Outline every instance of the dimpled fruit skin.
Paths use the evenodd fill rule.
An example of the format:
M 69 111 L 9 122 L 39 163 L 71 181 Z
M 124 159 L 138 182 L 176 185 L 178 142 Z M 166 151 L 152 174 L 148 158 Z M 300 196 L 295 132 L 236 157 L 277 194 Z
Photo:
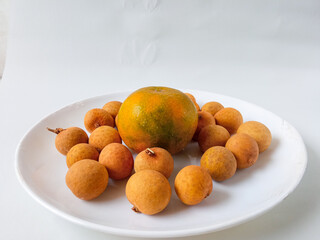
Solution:
M 248 135 L 243 133 L 238 133 L 234 135 L 227 141 L 226 146 L 226 148 L 230 150 L 234 155 L 237 161 L 237 168 L 240 169 L 247 168 L 253 165 L 257 161 L 259 154 L 259 150 L 257 142 L 254 139 Z
M 121 139 L 117 130 L 109 126 L 101 126 L 93 131 L 90 136 L 89 139 L 89 144 L 93 145 L 99 152 L 107 145 L 114 142 L 117 143 L 121 143 Z
M 143 213 L 148 215 L 152 215 L 161 212 L 168 204 L 170 200 L 171 196 L 171 188 L 169 183 L 167 179 L 160 173 L 154 170 L 143 170 L 132 175 L 128 181 L 126 187 L 126 196 L 130 203 L 134 205 L 135 210 Z
M 111 101 L 107 103 L 103 106 L 104 111 L 105 110 L 114 118 L 116 117 L 120 108 L 122 103 L 119 101 Z
M 74 195 L 83 200 L 90 200 L 95 198 L 102 194 L 106 188 L 108 184 L 108 173 L 105 167 L 96 161 L 89 159 L 85 159 L 77 162 L 70 167 L 67 173 L 66 178 L 66 183 L 68 187 L 73 193 Z
M 200 165 L 206 169 L 207 169 L 213 180 L 218 181 L 223 181 L 232 177 L 235 173 L 237 169 L 237 162 L 234 156 L 231 151 L 230 151 L 224 147 L 218 146 L 210 148 L 202 155 L 200 162 Z
M 123 145 L 119 143 L 111 143 L 104 147 L 100 154 L 99 158 L 99 162 L 107 168 L 109 175 L 109 177 L 115 180 L 119 180 L 123 179 L 127 177 L 131 174 L 133 167 L 133 157 L 131 153 L 128 148 Z
M 207 103 L 202 106 L 201 111 L 203 111 L 211 113 L 213 117 L 218 111 L 219 111 L 224 108 L 224 106 L 218 102 L 209 102 Z
M 207 170 L 202 167 L 193 165 L 189 165 L 180 170 L 175 179 L 174 185 L 176 193 L 179 198 L 184 204 L 189 205 L 195 205 L 201 202 L 205 198 L 211 194 L 213 185 L 211 177 Z
M 169 178 L 173 170 L 174 166 L 174 161 L 170 153 L 166 150 L 162 148 L 155 147 L 153 148 L 149 148 L 155 153 L 153 154 L 148 154 L 148 150 L 142 151 L 137 155 L 135 159 L 134 166 L 136 172 L 147 169 L 150 169 L 155 170 L 161 173 L 167 178 Z
M 94 146 L 91 145 L 86 143 L 81 143 L 72 147 L 67 154 L 66 161 L 68 168 L 70 168 L 74 163 L 83 159 L 87 159 L 98 160 L 99 154 L 99 153 Z
M 221 125 L 222 126 L 228 130 L 230 134 L 235 134 L 238 128 L 243 122 L 243 118 L 241 114 L 238 110 L 228 107 L 230 108 L 224 108 L 217 112 L 214 116 L 217 125 Z
M 87 143 L 88 141 L 88 136 L 85 131 L 80 128 L 76 127 L 71 127 L 64 130 L 57 135 L 55 139 L 55 145 L 58 151 L 64 155 L 66 155 L 71 148 L 75 145 L 79 143 Z
M 225 146 L 225 145 L 227 141 L 230 137 L 230 133 L 223 127 L 218 125 L 211 125 L 204 127 L 200 132 L 198 138 L 198 143 L 201 151 L 204 152 L 208 149 L 214 146 Z
M 256 141 L 259 147 L 259 151 L 260 153 L 265 151 L 270 145 L 272 140 L 272 136 L 270 130 L 263 124 L 259 122 L 255 121 L 250 121 L 243 123 L 238 129 L 237 133 L 245 133 L 254 138 Z
M 131 94 L 123 103 L 120 108 L 117 119 L 117 127 L 121 137 L 127 146 L 137 152 L 139 152 L 149 147 L 161 147 L 166 149 L 172 154 L 176 153 L 182 150 L 192 138 L 197 127 L 198 117 L 195 106 L 188 96 L 178 90 L 165 87 L 147 87 L 138 90 Z
M 102 109 L 97 108 L 89 110 L 85 115 L 84 120 L 85 129 L 86 128 L 88 132 L 92 133 L 95 129 L 101 126 L 109 126 L 114 127 L 115 124 L 114 121 L 113 117 L 107 111 L 103 109 Z

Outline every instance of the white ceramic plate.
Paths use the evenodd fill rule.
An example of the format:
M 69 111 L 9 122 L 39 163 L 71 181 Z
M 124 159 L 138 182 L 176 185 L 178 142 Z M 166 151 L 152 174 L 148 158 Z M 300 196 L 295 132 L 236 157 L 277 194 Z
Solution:
M 174 192 L 173 183 L 177 172 L 183 167 L 191 164 L 198 165 L 201 155 L 197 143 L 190 143 L 184 151 L 174 156 L 175 164 L 175 169 L 169 180 L 173 191 L 171 200 L 167 208 L 162 212 L 153 216 L 138 214 L 131 210 L 131 204 L 126 200 L 125 189 L 126 180 L 114 182 L 111 180 L 105 192 L 95 200 L 85 201 L 76 198 L 67 187 L 65 183 L 65 176 L 67 169 L 64 156 L 57 152 L 54 142 L 56 137 L 45 128 L 77 126 L 83 128 L 83 119 L 86 112 L 92 108 L 101 107 L 107 102 L 113 100 L 123 101 L 131 92 L 116 93 L 92 98 L 67 106 L 48 116 L 35 125 L 24 137 L 17 148 L 16 157 L 16 169 L 19 180 L 28 193 L 44 206 L 55 213 L 71 221 L 87 227 L 109 233 L 127 236 L 150 237 L 173 237 L 193 235 L 217 231 L 244 222 L 265 212 L 280 202 L 293 191 L 303 176 L 307 161 L 306 150 L 302 139 L 297 131 L 288 123 L 274 114 L 255 105 L 235 98 L 201 91 L 182 90 L 193 93 L 200 106 L 209 101 L 217 101 L 226 106 L 234 107 L 242 113 L 244 121 L 253 120 L 262 122 L 271 130 L 273 137 L 272 143 L 268 150 L 261 154 L 256 164 L 250 168 L 239 171 L 230 179 L 221 183 L 213 183 L 213 193 L 201 203 L 195 206 L 187 206 L 181 203 Z

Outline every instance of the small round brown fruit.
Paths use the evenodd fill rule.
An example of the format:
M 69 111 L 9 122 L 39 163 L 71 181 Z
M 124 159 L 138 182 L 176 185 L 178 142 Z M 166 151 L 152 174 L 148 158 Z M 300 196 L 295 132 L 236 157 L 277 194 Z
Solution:
M 230 151 L 224 147 L 218 146 L 214 146 L 216 147 L 209 148 L 202 156 L 200 161 L 200 165 L 206 169 L 207 169 L 213 180 L 218 181 L 223 181 L 230 178 L 235 174 L 237 167 L 237 162 L 234 156 L 231 151 Z
M 191 100 L 194 104 L 198 112 L 199 110 L 200 112 L 200 108 L 196 101 L 195 97 L 191 94 L 189 93 L 185 93 Z
M 157 171 L 153 170 L 144 170 L 136 173 L 131 176 L 128 181 L 126 187 L 126 194 L 127 198 L 131 204 L 134 204 L 132 209 L 136 212 L 140 212 L 148 215 L 152 215 L 160 212 L 165 209 L 169 202 L 171 197 L 171 188 L 169 183 L 167 179 L 162 174 Z
M 67 172 L 65 180 L 68 187 L 73 193 L 77 197 L 83 200 L 91 200 L 97 197 L 102 194 L 105 190 L 108 184 L 108 173 L 105 167 L 98 162 L 94 160 L 89 159 L 85 159 L 77 162 L 72 165 Z
M 60 128 L 53 129 L 47 128 L 48 130 L 57 134 L 55 140 L 55 144 L 56 148 L 61 154 L 66 155 L 71 148 L 75 145 L 81 143 L 88 143 L 88 136 L 86 132 L 80 128 L 76 127 L 71 127 L 66 129 Z
M 209 125 L 215 125 L 215 120 L 213 116 L 209 113 L 207 112 L 199 111 L 198 114 L 198 123 L 197 128 L 193 137 L 193 140 L 197 141 L 198 139 L 199 134 L 202 128 L 203 128 Z
M 107 103 L 103 106 L 104 111 L 105 110 L 114 118 L 116 117 L 120 108 L 122 103 L 119 101 L 111 101 Z
M 85 128 L 91 133 L 97 128 L 101 126 L 109 126 L 114 127 L 114 120 L 112 116 L 105 110 L 103 109 L 96 108 L 88 111 L 85 116 L 84 121 Z
M 255 121 L 249 121 L 244 123 L 238 128 L 237 133 L 243 133 L 247 134 L 255 139 L 259 147 L 259 151 L 260 153 L 266 150 L 270 145 L 272 140 L 272 136 L 270 130 L 263 124 L 259 122 Z
M 75 162 L 85 159 L 87 159 L 98 160 L 99 154 L 99 153 L 94 146 L 91 145 L 86 143 L 81 143 L 72 147 L 67 154 L 66 158 L 66 162 L 69 169 Z
M 202 106 L 201 111 L 204 111 L 212 114 L 213 117 L 218 111 L 219 111 L 224 108 L 224 106 L 218 102 L 216 102 L 212 101 L 207 103 Z
M 93 145 L 99 152 L 106 146 L 111 143 L 121 143 L 122 141 L 119 134 L 117 130 L 109 126 L 101 126 L 93 131 L 90 136 L 89 139 L 89 144 Z
M 214 146 L 225 146 L 226 143 L 230 137 L 230 133 L 223 127 L 218 125 L 209 125 L 201 129 L 198 138 L 198 143 L 201 151 L 204 152 L 208 149 Z
M 234 135 L 227 141 L 226 146 L 226 148 L 230 150 L 234 155 L 237 161 L 237 168 L 240 169 L 247 168 L 253 165 L 257 161 L 259 154 L 259 150 L 257 142 L 254 139 L 248 135 L 243 133 L 238 133 Z
M 243 118 L 240 112 L 237 110 L 233 108 L 223 108 L 214 115 L 215 120 L 217 125 L 221 125 L 222 126 L 228 130 L 230 134 L 235 134 L 238 128 L 243 122 Z
M 142 151 L 137 155 L 135 159 L 134 166 L 135 172 L 137 172 L 148 169 L 155 170 L 161 173 L 167 178 L 169 178 L 173 170 L 174 166 L 174 161 L 170 153 L 166 150 L 162 148 L 156 147 L 152 147 L 154 148 L 147 148 L 146 150 Z
M 109 175 L 110 178 L 115 180 L 119 180 L 123 179 L 127 177 L 131 174 L 133 167 L 133 157 L 131 153 L 127 147 L 119 143 L 111 143 L 106 146 L 103 149 L 100 154 L 99 158 L 99 162 L 107 168 Z
M 212 190 L 212 186 L 213 186 L 211 177 L 207 170 L 202 167 L 193 165 L 189 165 L 180 170 L 175 179 L 174 185 L 176 193 L 179 198 L 184 204 L 189 205 L 195 205 L 201 202 L 205 198 L 211 194 Z

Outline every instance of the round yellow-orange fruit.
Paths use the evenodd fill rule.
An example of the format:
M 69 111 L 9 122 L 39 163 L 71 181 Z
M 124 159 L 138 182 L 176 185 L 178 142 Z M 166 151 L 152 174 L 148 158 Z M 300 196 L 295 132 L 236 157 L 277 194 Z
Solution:
M 212 191 L 213 186 L 211 177 L 208 171 L 204 168 L 200 166 L 190 165 L 180 170 L 175 179 L 174 185 L 176 194 L 183 203 L 187 205 L 195 205 L 199 203 L 203 200 L 208 196 L 209 196 Z
M 272 135 L 269 129 L 263 124 L 259 122 L 255 121 L 249 121 L 244 123 L 238 128 L 237 133 L 243 133 L 247 134 L 256 140 L 257 144 L 258 144 L 259 150 L 260 153 L 265 151 L 270 145 L 272 140 Z
M 117 119 L 117 128 L 122 139 L 127 146 L 137 152 L 153 147 L 160 147 L 166 149 L 172 154 L 179 152 L 189 143 L 193 136 L 197 127 L 198 119 L 198 115 L 195 106 L 188 96 L 176 89 L 164 87 L 145 87 L 133 92 L 123 103 L 120 108 Z
M 231 151 L 224 147 L 220 146 L 216 146 L 208 149 L 202 156 L 200 162 L 201 166 L 207 169 L 213 180 L 218 181 L 223 181 L 232 177 L 235 173 L 237 169 L 237 163 L 236 159 L 232 153 Z
M 89 159 L 83 159 L 73 164 L 69 169 L 66 175 L 65 180 L 68 187 L 72 192 L 75 196 L 83 200 L 91 200 L 97 197 L 102 194 L 105 190 L 108 184 L 108 180 L 109 178 L 108 173 L 105 167 L 97 161 Z
M 166 177 L 159 172 L 154 170 L 142 170 L 132 175 L 129 179 L 126 185 L 125 193 L 128 200 L 133 206 L 132 210 L 136 212 L 140 212 L 147 215 L 152 215 L 160 212 L 166 208 L 169 203 L 171 196 L 171 188 L 169 182 Z

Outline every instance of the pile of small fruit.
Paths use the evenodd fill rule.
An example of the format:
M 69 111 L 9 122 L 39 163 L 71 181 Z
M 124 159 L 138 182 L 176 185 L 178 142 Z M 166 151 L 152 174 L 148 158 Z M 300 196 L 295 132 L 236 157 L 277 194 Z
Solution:
M 190 165 L 181 169 L 175 177 L 174 188 L 179 199 L 186 205 L 196 205 L 212 193 L 212 180 L 220 182 L 230 178 L 235 174 L 237 169 L 242 169 L 250 167 L 257 161 L 259 154 L 267 149 L 271 143 L 272 137 L 268 128 L 262 123 L 255 121 L 250 121 L 243 123 L 243 117 L 239 111 L 230 107 L 225 107 L 219 102 L 208 102 L 200 108 L 193 95 L 169 88 L 161 87 L 147 87 L 136 91 L 127 98 L 123 104 L 117 100 L 106 103 L 103 107 L 89 110 L 84 116 L 84 125 L 90 136 L 82 129 L 77 127 L 48 129 L 56 134 L 55 145 L 60 154 L 66 155 L 66 163 L 69 169 L 66 175 L 66 184 L 75 196 L 83 200 L 90 200 L 96 198 L 106 190 L 109 179 L 127 181 L 125 192 L 128 200 L 133 206 L 134 211 L 150 215 L 158 213 L 165 209 L 171 199 L 171 188 L 168 180 L 174 168 L 174 160 L 172 155 L 180 151 L 192 140 L 197 141 L 203 154 L 200 161 L 200 166 Z M 135 159 L 128 147 L 138 153 Z M 126 145 L 122 145 L 122 139 Z

